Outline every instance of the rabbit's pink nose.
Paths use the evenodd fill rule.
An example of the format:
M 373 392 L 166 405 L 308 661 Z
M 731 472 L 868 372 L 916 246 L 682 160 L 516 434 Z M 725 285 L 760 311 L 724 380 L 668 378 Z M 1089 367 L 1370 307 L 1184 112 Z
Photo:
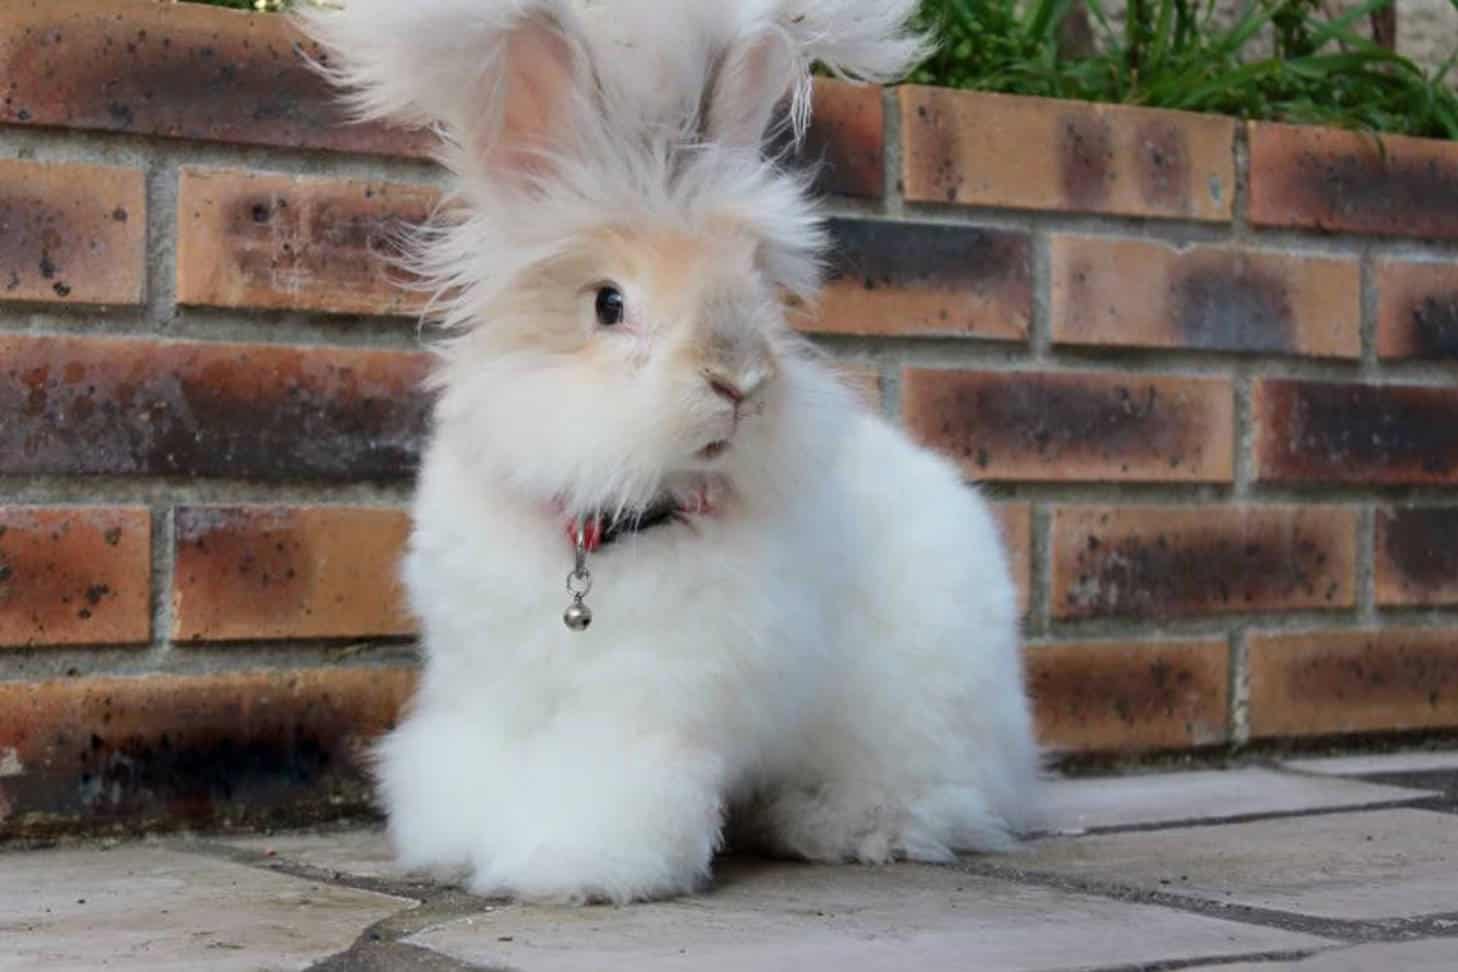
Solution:
M 770 369 L 756 368 L 737 371 L 721 368 L 705 368 L 701 373 L 704 379 L 714 393 L 737 407 L 753 397 L 766 383 L 773 373 Z
M 718 376 L 709 375 L 706 379 L 711 389 L 721 397 L 736 405 L 742 402 L 746 396 L 739 386 Z

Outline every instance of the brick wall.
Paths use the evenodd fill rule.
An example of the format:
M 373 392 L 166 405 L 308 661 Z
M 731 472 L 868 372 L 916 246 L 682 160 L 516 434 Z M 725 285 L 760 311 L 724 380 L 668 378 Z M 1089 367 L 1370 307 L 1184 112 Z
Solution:
M 809 148 L 835 213 L 836 277 L 810 329 L 892 421 L 959 460 L 1000 504 L 1026 606 L 1031 682 L 1046 743 L 1073 752 L 1170 750 L 1458 726 L 1458 146 L 1391 140 L 1206 117 L 908 88 L 889 92 L 822 84 Z M 426 407 L 416 385 L 426 368 L 409 307 L 378 252 L 390 227 L 422 218 L 441 183 L 419 135 L 340 124 L 328 92 L 300 67 L 284 20 L 146 0 L 15 0 L 0 9 L 0 834 L 45 833 L 80 819 L 91 825 L 297 819 L 359 804 L 358 744 L 390 723 L 409 690 L 415 654 L 392 574 Z

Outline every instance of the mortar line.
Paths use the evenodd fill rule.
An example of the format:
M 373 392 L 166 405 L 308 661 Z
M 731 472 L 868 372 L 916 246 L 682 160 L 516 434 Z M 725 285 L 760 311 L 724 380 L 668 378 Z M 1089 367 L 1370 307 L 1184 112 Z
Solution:
M 1252 357 L 1249 353 L 1181 348 L 1141 348 L 1058 345 L 1043 359 L 1034 359 L 1029 341 L 980 337 L 824 334 L 810 335 L 818 345 L 844 353 L 898 353 L 906 359 L 945 369 L 963 368 L 973 364 L 997 370 L 1034 370 L 1229 378 L 1237 372 L 1253 377 L 1274 377 L 1323 381 L 1354 382 L 1364 379 L 1358 359 L 1333 359 L 1309 357 L 1288 353 Z M 1379 385 L 1426 385 L 1452 387 L 1452 366 L 1434 362 L 1415 361 L 1389 364 L 1369 383 Z
M 1375 626 L 1382 620 L 1378 613 L 1375 590 L 1375 506 L 1371 503 L 1363 503 L 1358 508 L 1358 516 L 1356 545 L 1357 557 L 1357 599 L 1359 619 L 1364 625 Z
M 1255 425 L 1252 415 L 1252 380 L 1245 365 L 1238 365 L 1232 379 L 1234 436 L 1232 445 L 1233 451 L 1233 484 L 1232 500 L 1237 503 L 1247 502 L 1250 498 L 1253 475 Z
M 176 287 L 178 248 L 178 221 L 177 198 L 179 182 L 177 165 L 164 156 L 150 158 L 146 167 L 147 240 L 145 249 L 147 264 L 145 268 L 146 291 L 141 312 L 142 322 L 151 324 L 151 330 L 165 331 L 177 312 Z
M 887 221 L 902 211 L 900 123 L 899 103 L 892 88 L 883 85 L 879 93 L 882 109 L 882 190 L 877 213 L 871 214 L 870 218 Z M 881 416 L 891 423 L 899 423 L 902 407 L 902 388 L 900 368 L 894 355 L 888 354 L 883 344 L 871 343 L 868 349 L 880 384 Z
M 1211 637 L 1228 638 L 1231 632 L 1242 626 L 1248 629 L 1247 635 L 1287 634 L 1312 632 L 1329 633 L 1370 630 L 1374 625 L 1353 607 L 1325 612 L 1312 610 L 1241 614 L 1229 616 L 1210 615 L 1147 621 L 1133 618 L 1108 617 L 1076 621 L 1052 621 L 1039 639 L 1052 643 L 1064 640 L 1075 642 L 1104 639 L 1119 639 L 1142 635 L 1152 640 L 1176 640 Z M 1384 627 L 1420 630 L 1446 631 L 1458 626 L 1458 608 L 1420 608 L 1386 611 L 1378 618 Z
M 899 99 L 895 87 L 883 86 L 881 93 L 883 116 L 882 146 L 884 163 L 883 212 L 886 218 L 898 220 L 904 218 L 906 209 L 903 190 L 904 161 L 902 147 L 902 122 Z
M 1033 226 L 1031 230 L 1032 315 L 1029 326 L 1029 347 L 1032 360 L 1041 364 L 1050 358 L 1052 343 L 1052 294 L 1051 239 L 1049 234 L 1040 227 Z
M 1233 745 L 1239 747 L 1250 742 L 1249 705 L 1250 685 L 1248 631 L 1246 625 L 1235 625 L 1230 632 L 1228 647 L 1229 669 L 1229 718 L 1230 740 Z
M 1376 348 L 1377 308 L 1378 298 L 1372 245 L 1369 243 L 1363 247 L 1359 259 L 1359 317 L 1360 371 L 1363 377 L 1369 379 L 1380 374 L 1380 366 Z
M 174 138 L 150 134 L 13 126 L 4 129 L 5 138 L 0 140 L 0 158 L 46 162 L 136 167 L 151 159 L 164 160 L 175 167 L 188 166 L 345 180 L 394 182 L 443 187 L 450 177 L 432 160 L 321 149 Z
M 320 481 L 273 482 L 256 480 L 213 479 L 200 477 L 103 475 L 80 477 L 62 474 L 0 475 L 0 502 L 65 508 L 104 505 L 177 505 L 312 506 L 335 508 L 403 509 L 409 505 L 412 487 L 408 478 L 387 482 L 352 481 L 335 483 Z
M 173 601 L 175 565 L 175 528 L 174 511 L 171 504 L 158 504 L 151 507 L 152 536 L 151 563 L 151 614 L 152 636 L 150 649 L 147 654 L 152 668 L 159 668 L 167 665 L 172 646 Z
M 1029 599 L 1027 636 L 1032 637 L 1047 637 L 1051 626 L 1052 521 L 1053 513 L 1051 507 L 1041 503 L 1031 503 L 1029 567 Z
M 903 390 L 901 370 L 893 356 L 878 356 L 877 361 L 882 393 L 882 414 L 889 420 L 899 424 L 903 418 Z
M 168 296 L 161 301 L 155 314 L 145 310 L 107 311 L 103 317 L 95 307 L 60 308 L 48 305 L 25 311 L 13 306 L 0 310 L 0 332 L 31 337 L 75 337 L 231 346 L 256 345 L 312 350 L 385 351 L 420 351 L 424 346 L 408 318 L 334 316 L 318 313 L 180 308 Z

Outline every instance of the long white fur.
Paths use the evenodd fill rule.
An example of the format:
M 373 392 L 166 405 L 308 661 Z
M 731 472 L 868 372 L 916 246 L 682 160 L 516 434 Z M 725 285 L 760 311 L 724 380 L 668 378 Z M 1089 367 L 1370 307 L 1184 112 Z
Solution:
M 814 61 L 872 81 L 897 77 L 925 48 L 904 26 L 916 0 L 683 0 L 667 15 L 660 0 L 350 0 L 343 14 L 315 14 L 306 24 L 328 47 L 327 68 L 363 115 L 438 126 L 443 159 L 458 175 L 455 197 L 438 224 L 415 241 L 415 268 L 436 292 L 435 317 L 443 327 L 433 431 L 421 472 L 404 577 L 421 624 L 427 665 L 411 711 L 379 748 L 377 774 L 393 840 L 404 865 L 462 877 L 473 890 L 531 900 L 620 902 L 689 892 L 703 884 L 731 813 L 737 832 L 774 850 L 823 861 L 950 860 L 954 851 L 1006 849 L 1031 822 L 1038 763 L 1023 680 L 1016 601 L 994 518 L 955 468 L 864 409 L 787 328 L 777 293 L 813 299 L 826 240 L 804 184 L 751 146 L 704 135 L 702 101 L 720 83 L 729 117 L 750 117 L 754 98 L 797 97 Z M 533 344 L 534 327 L 571 324 L 571 297 L 542 296 L 539 274 L 605 230 L 681 237 L 717 258 L 695 270 L 702 294 L 651 292 L 641 323 L 569 350 Z M 543 148 L 541 170 L 506 174 L 484 163 L 501 117 L 497 72 L 514 29 L 545 16 L 593 70 L 571 94 L 569 136 Z M 594 627 L 570 633 L 560 621 L 572 555 L 553 502 L 570 511 L 634 507 L 677 481 L 729 483 L 721 514 L 628 537 L 592 559 Z M 779 373 L 738 422 L 728 456 L 709 465 L 693 455 L 725 427 L 724 405 L 683 361 L 699 341 L 728 341 L 733 337 L 769 357 Z M 760 43 L 789 45 L 789 59 L 741 57 L 743 65 L 788 63 L 786 76 L 718 80 L 714 67 Z

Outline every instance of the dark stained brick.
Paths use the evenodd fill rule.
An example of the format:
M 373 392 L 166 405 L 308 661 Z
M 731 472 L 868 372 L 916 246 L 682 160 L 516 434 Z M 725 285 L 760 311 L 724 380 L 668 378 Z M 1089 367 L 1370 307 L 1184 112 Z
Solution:
M 1028 684 L 1034 707 L 1040 743 L 1050 749 L 1080 751 L 1126 751 L 1186 748 L 1217 744 L 1227 740 L 1228 648 L 1223 638 L 1177 642 L 1112 641 L 1031 645 L 1027 652 Z
M 1458 361 L 1458 265 L 1451 261 L 1433 262 L 1413 262 L 1398 260 L 1378 261 L 1376 272 L 1379 296 L 1377 346 L 1381 357 Z
M 1360 353 L 1359 269 L 1355 258 L 1324 258 L 1223 246 L 1197 246 L 1181 249 L 1146 241 L 1059 234 L 1052 239 L 1051 315 L 1054 341 L 1062 344 L 1122 345 L 1355 357 Z
M 423 297 L 405 287 L 409 279 L 395 261 L 402 232 L 426 222 L 439 197 L 434 190 L 420 186 L 298 177 L 240 171 L 184 168 L 179 185 L 178 299 L 183 304 L 370 314 L 419 314 Z
M 1458 507 L 1379 509 L 1376 518 L 1374 553 L 1376 597 L 1379 604 L 1392 606 L 1438 604 L 1458 604 Z
M 42 682 L 0 682 L 0 748 L 17 762 L 21 771 L 2 780 L 10 811 L 0 818 L 0 836 L 40 836 L 82 828 L 94 834 L 107 828 L 166 828 L 300 822 L 365 808 L 367 799 L 362 769 L 365 744 L 392 726 L 414 683 L 414 673 L 400 668 L 353 668 L 131 678 L 87 678 Z
M 418 387 L 428 369 L 428 356 L 418 353 L 16 335 L 0 337 L 0 414 L 13 417 L 0 425 L 0 474 L 176 475 L 271 480 L 387 480 L 413 475 L 429 402 Z
M 884 193 L 885 169 L 884 142 L 884 110 L 879 86 L 853 84 L 826 78 L 816 78 L 814 84 L 811 124 L 801 145 L 787 160 L 790 166 L 813 166 L 815 174 L 814 190 L 820 193 L 878 200 Z M 789 129 L 780 128 L 783 136 L 769 147 L 769 154 L 778 156 L 789 148 Z
M 297 34 L 287 18 L 231 11 L 195 4 L 82 0 L 8 0 L 0 9 L 0 122 L 54 126 L 213 141 L 418 157 L 427 156 L 432 140 L 425 132 L 407 132 L 375 124 L 349 124 L 334 91 L 304 63 L 300 50 L 317 59 L 323 53 Z
M 0 160 L 0 300 L 54 303 L 135 305 L 142 301 L 145 278 L 146 212 L 144 176 L 140 170 L 87 165 Z
M 0 646 L 145 643 L 151 639 L 151 574 L 150 513 L 142 508 L 79 507 L 65 508 L 0 507 Z
M 1056 510 L 1053 527 L 1051 609 L 1061 620 L 1119 616 L 1146 618 L 1313 608 L 1352 608 L 1355 604 L 1357 512 L 1333 507 L 1119 507 L 1069 507 Z
M 1152 375 L 1064 372 L 983 372 L 906 368 L 902 380 L 902 408 L 906 423 L 916 439 L 960 461 L 969 477 L 980 479 L 1043 481 L 1228 481 L 1233 473 L 1233 394 L 1228 380 Z
M 1448 142 L 1391 136 L 1381 137 L 1332 129 L 1253 122 L 1250 128 L 1250 175 L 1249 218 L 1255 225 L 1312 228 L 1328 231 L 1458 239 L 1458 145 Z
M 816 317 L 802 325 L 805 330 L 833 333 L 901 335 L 969 336 L 1025 340 L 1032 312 L 1031 241 L 1026 234 L 1000 230 L 855 219 L 830 220 L 833 243 L 830 278 Z
M 1255 384 L 1252 409 L 1256 424 L 1255 452 L 1258 480 L 1269 482 L 1412 484 L 1458 482 L 1458 388 L 1360 384 L 1266 379 Z
M 1382 631 L 1338 631 L 1252 636 L 1249 646 L 1250 683 L 1249 720 L 1252 737 L 1313 736 L 1458 727 L 1458 630 L 1414 630 L 1390 629 Z
M 1218 221 L 1231 219 L 1234 182 L 1234 121 L 1215 116 L 914 86 L 898 88 L 901 122 L 904 193 L 908 201 Z

